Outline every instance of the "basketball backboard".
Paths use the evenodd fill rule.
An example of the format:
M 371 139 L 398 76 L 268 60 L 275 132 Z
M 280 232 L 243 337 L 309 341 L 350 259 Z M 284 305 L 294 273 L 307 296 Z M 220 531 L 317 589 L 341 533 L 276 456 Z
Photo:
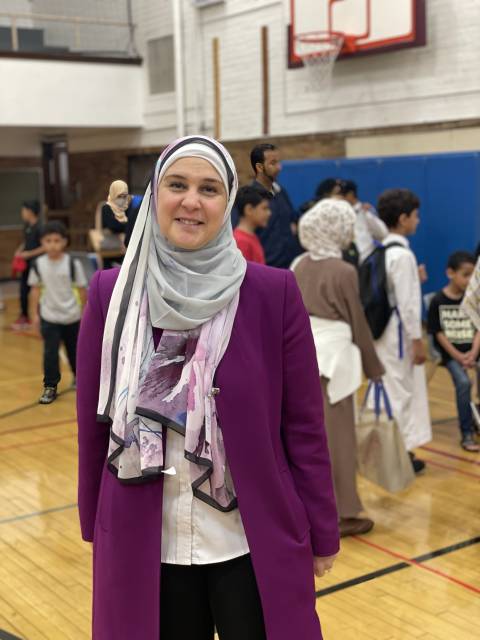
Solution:
M 337 32 L 345 35 L 345 41 L 339 58 L 369 54 L 380 53 L 401 48 L 425 45 L 426 38 L 425 0 L 290 0 L 290 13 L 288 67 L 302 66 L 302 62 L 298 48 L 299 44 L 296 37 L 315 32 Z

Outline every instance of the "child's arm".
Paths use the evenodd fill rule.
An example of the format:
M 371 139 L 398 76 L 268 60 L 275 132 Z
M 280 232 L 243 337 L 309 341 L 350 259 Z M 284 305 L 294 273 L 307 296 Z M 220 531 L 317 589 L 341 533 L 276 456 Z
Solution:
M 478 359 L 480 352 L 480 332 L 477 332 L 474 339 L 471 352 L 472 356 L 475 361 Z
M 78 287 L 78 289 L 80 300 L 82 310 L 85 306 L 87 301 L 87 292 L 85 287 Z
M 476 332 L 472 345 L 472 349 L 466 354 L 468 357 L 468 367 L 474 367 L 479 357 L 480 353 L 480 332 Z
M 434 335 L 436 339 L 440 345 L 448 354 L 453 359 L 463 366 L 467 366 L 468 354 L 461 352 L 454 347 L 443 332 L 438 332 Z
M 39 256 L 45 253 L 45 249 L 42 247 L 38 247 L 38 248 L 30 250 L 24 251 L 26 250 L 22 250 L 20 253 L 21 257 L 26 260 L 29 260 Z
M 33 324 L 38 330 L 40 326 L 39 305 L 41 290 L 40 286 L 32 286 L 29 296 L 30 311 Z

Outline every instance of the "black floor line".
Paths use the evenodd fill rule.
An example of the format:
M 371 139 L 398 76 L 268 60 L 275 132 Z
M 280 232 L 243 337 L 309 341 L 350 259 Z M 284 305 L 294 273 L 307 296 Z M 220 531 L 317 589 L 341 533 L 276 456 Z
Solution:
M 6 418 L 17 414 L 29 409 L 37 407 L 39 405 L 38 401 L 34 401 L 36 402 L 26 405 L 22 406 L 8 412 L 0 414 L 0 419 Z M 58 393 L 57 397 L 60 397 L 75 390 L 73 389 L 68 389 Z M 1 636 L 0 639 L 1 640 Z
M 396 564 L 358 577 L 353 579 L 336 584 L 316 592 L 316 597 L 319 598 L 378 578 L 404 569 L 413 566 L 405 562 L 401 562 Z M 480 543 L 480 535 L 476 537 L 451 545 L 411 559 L 414 562 L 424 562 L 474 545 Z
M 424 562 L 432 559 L 438 557 L 457 551 L 476 544 L 480 543 L 480 536 L 477 536 L 468 540 L 457 543 L 417 557 L 412 559 L 416 562 Z
M 332 593 L 346 589 L 375 579 L 398 571 L 409 567 L 410 565 L 404 561 L 400 563 L 396 564 L 358 577 L 326 588 L 316 592 L 316 597 L 318 598 L 323 597 Z
M 72 503 L 74 504 L 69 504 L 58 507 L 55 507 L 41 511 L 33 512 L 11 517 L 0 519 L 0 525 L 5 524 L 10 524 L 19 521 L 52 513 L 59 512 L 78 507 L 78 503 Z

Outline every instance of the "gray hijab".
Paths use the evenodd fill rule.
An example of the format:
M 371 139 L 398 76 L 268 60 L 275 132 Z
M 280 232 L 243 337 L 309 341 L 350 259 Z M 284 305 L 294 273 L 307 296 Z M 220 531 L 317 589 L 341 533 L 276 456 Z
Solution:
M 151 227 L 152 241 L 148 242 L 149 250 L 147 261 L 148 266 L 146 281 L 152 325 L 164 329 L 181 330 L 194 328 L 209 320 L 229 303 L 239 289 L 246 271 L 246 263 L 233 238 L 230 216 L 237 190 L 237 178 L 233 161 L 227 151 L 216 142 L 207 138 L 192 137 L 176 142 L 163 153 L 156 166 L 153 183 L 158 185 L 169 167 L 179 159 L 193 156 L 207 160 L 216 170 L 222 179 L 229 199 L 220 233 L 206 246 L 194 251 L 186 251 L 173 246 L 161 235 L 156 219 L 156 189 L 152 197 Z

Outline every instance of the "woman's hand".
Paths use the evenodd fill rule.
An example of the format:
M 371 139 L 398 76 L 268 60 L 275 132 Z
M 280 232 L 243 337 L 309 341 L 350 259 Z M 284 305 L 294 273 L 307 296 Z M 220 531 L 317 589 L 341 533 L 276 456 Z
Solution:
M 322 577 L 332 569 L 335 560 L 337 556 L 337 554 L 325 557 L 314 557 L 314 573 L 316 577 Z

